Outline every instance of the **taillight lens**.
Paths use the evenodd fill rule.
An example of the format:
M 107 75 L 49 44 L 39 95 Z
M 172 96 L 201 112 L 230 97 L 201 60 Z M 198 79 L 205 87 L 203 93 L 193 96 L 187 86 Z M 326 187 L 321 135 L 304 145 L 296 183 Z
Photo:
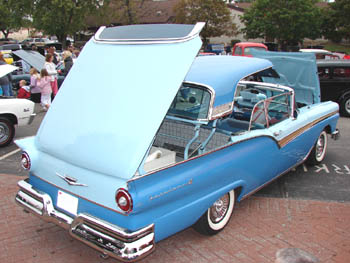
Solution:
M 22 152 L 21 161 L 22 168 L 26 170 L 29 170 L 31 166 L 31 163 L 29 155 L 25 152 Z
M 116 202 L 119 208 L 123 211 L 127 213 L 129 213 L 132 211 L 133 207 L 132 199 L 131 196 L 128 191 L 122 188 L 121 188 L 117 190 L 116 195 Z

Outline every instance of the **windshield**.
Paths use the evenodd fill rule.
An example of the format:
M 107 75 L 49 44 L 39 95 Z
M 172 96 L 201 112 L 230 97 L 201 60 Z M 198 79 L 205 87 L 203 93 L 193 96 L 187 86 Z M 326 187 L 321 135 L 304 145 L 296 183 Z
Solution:
M 168 111 L 167 115 L 172 116 L 188 119 L 195 120 L 202 120 L 208 118 L 208 113 L 211 95 L 207 89 L 187 84 L 183 84 L 180 88 Z
M 245 55 L 252 55 L 251 51 L 254 50 L 258 50 L 265 51 L 267 50 L 263 47 L 246 47 L 245 50 Z

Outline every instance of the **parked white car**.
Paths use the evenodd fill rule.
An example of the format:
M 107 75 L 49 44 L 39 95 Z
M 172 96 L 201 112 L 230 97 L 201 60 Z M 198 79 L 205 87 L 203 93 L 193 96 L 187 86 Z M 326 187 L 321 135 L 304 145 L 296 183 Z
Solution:
M 0 147 L 6 146 L 11 143 L 14 137 L 15 133 L 15 126 L 22 126 L 31 124 L 36 114 L 34 112 L 34 106 L 35 104 L 31 101 L 26 99 L 6 98 L 0 97 Z
M 8 97 L 4 97 L 0 96 L 0 147 L 6 146 L 11 143 L 14 137 L 15 133 L 15 125 L 19 126 L 28 125 L 32 122 L 35 116 L 34 109 L 35 104 L 31 101 L 26 99 L 19 99 Z M 14 71 L 14 70 L 18 68 L 11 65 L 0 65 L 0 78 Z

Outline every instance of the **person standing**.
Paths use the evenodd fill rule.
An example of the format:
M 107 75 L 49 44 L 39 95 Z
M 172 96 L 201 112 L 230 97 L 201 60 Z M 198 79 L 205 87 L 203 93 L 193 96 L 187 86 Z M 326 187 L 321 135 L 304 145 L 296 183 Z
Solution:
M 13 96 L 11 81 L 12 81 L 11 75 L 10 73 L 0 78 L 0 85 L 2 92 L 1 91 L 0 94 L 2 93 L 3 96 Z M 4 59 L 2 53 L 0 53 L 0 65 L 5 65 L 7 64 Z
M 51 87 L 53 95 L 53 97 L 55 97 L 58 91 L 57 77 L 58 71 L 56 70 L 56 66 L 53 62 L 53 55 L 50 53 L 49 52 L 46 56 L 44 67 L 46 70 L 51 79 Z
M 67 51 L 70 51 L 72 55 L 72 59 L 74 59 L 75 58 L 74 51 L 75 50 L 73 45 L 72 44 L 67 47 Z
M 63 53 L 62 60 L 63 58 L 64 68 L 61 73 L 62 75 L 67 76 L 67 75 L 71 68 L 73 64 L 72 54 L 69 50 L 65 50 Z
M 51 78 L 48 73 L 46 69 L 42 69 L 40 74 L 40 78 L 38 79 L 37 80 L 37 86 L 40 88 L 41 92 L 41 106 L 42 106 L 44 111 L 47 111 L 49 108 L 51 104 L 51 96 L 52 92 L 51 85 Z
M 52 62 L 56 65 L 57 65 L 59 61 L 58 56 L 55 51 L 56 51 L 56 48 L 54 46 L 50 46 L 48 50 L 48 53 L 52 54 L 53 58 L 53 61 Z
M 29 72 L 30 72 L 31 78 L 30 76 L 30 81 L 31 95 L 30 100 L 36 103 L 40 103 L 41 99 L 41 91 L 39 87 L 37 85 L 37 81 L 40 77 L 40 75 L 36 69 L 35 68 L 31 68 Z

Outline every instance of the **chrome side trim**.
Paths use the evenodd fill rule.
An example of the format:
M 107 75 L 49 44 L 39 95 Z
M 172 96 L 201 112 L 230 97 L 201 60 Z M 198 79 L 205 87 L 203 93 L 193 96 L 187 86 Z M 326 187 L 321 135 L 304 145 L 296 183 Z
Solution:
M 83 213 L 79 214 L 74 219 L 61 212 L 55 210 L 51 197 L 45 193 L 37 190 L 26 180 L 18 181 L 19 190 L 15 198 L 16 202 L 26 210 L 40 217 L 46 221 L 54 223 L 69 231 L 72 237 L 105 254 L 122 261 L 130 262 L 141 259 L 151 253 L 155 247 L 154 223 L 136 231 L 132 232 L 90 215 Z

